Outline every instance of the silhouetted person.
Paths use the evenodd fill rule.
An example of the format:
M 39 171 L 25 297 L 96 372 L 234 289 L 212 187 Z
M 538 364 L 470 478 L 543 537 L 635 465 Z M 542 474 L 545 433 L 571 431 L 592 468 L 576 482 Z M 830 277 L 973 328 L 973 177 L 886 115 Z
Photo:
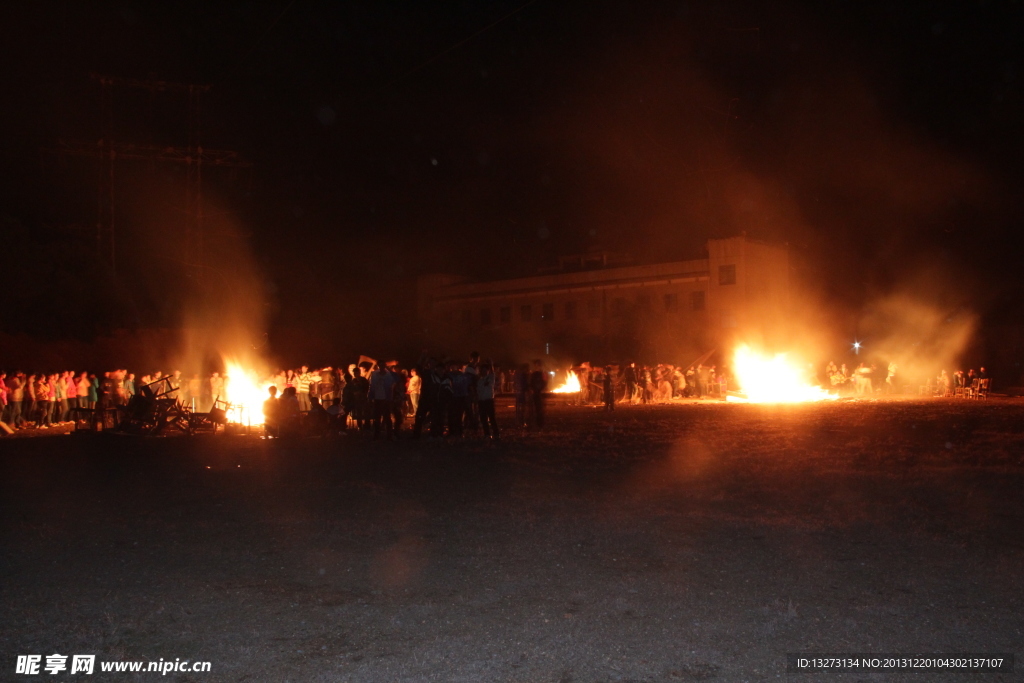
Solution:
M 548 382 L 547 377 L 544 372 L 540 360 L 533 360 L 534 369 L 530 376 L 530 389 L 535 422 L 538 429 L 542 428 L 544 424 L 544 393 L 547 387 Z
M 269 396 L 263 403 L 264 427 L 266 435 L 271 438 L 280 436 L 279 421 L 279 405 L 277 395 L 277 386 L 271 385 L 268 390 Z

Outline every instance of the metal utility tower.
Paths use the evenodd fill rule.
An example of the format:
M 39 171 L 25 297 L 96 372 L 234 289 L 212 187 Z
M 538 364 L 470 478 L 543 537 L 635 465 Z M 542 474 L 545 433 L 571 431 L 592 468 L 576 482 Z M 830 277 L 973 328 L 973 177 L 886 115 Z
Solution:
M 186 165 L 186 216 L 183 239 L 183 256 L 190 275 L 198 280 L 202 278 L 205 265 L 205 254 L 202 194 L 202 172 L 204 166 L 227 167 L 250 167 L 251 163 L 244 161 L 235 150 L 203 149 L 200 141 L 201 123 L 201 94 L 210 90 L 210 85 L 174 83 L 165 81 L 121 78 L 92 74 L 92 78 L 99 83 L 101 90 L 101 137 L 97 143 L 68 142 L 59 141 L 55 152 L 59 155 L 91 156 L 98 159 L 98 204 L 96 234 L 97 253 L 116 273 L 115 186 L 115 168 L 117 160 L 144 160 L 182 163 Z M 181 92 L 188 97 L 188 141 L 186 147 L 129 144 L 114 142 L 113 119 L 113 90 L 115 86 L 144 89 L 154 92 Z

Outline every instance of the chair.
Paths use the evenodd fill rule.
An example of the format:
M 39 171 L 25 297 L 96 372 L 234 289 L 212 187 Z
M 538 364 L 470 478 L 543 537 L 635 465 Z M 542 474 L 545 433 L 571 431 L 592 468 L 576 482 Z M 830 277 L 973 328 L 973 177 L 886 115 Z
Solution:
M 987 398 L 989 394 L 990 382 L 990 378 L 983 378 L 983 379 L 974 380 L 978 387 L 976 388 L 974 398 Z
M 980 381 L 978 378 L 974 378 L 969 386 L 965 387 L 965 394 L 966 398 L 971 399 L 976 398 Z

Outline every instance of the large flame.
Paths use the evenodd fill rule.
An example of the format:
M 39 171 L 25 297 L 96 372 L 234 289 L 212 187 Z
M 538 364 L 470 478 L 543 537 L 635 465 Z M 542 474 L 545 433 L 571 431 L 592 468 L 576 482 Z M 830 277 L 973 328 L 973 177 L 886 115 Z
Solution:
M 757 353 L 744 345 L 737 348 L 734 357 L 733 369 L 736 378 L 746 398 L 729 395 L 726 399 L 732 401 L 763 403 L 790 403 L 838 399 L 838 395 L 830 393 L 812 384 L 807 380 L 806 375 L 798 365 L 787 360 L 786 354 L 777 354 L 773 357 Z
M 242 424 L 262 425 L 264 421 L 263 408 L 263 403 L 269 396 L 268 389 L 272 382 L 268 381 L 260 381 L 258 373 L 254 370 L 245 368 L 238 362 L 231 360 L 225 360 L 226 376 L 224 400 L 229 403 L 228 416 L 229 421 Z
M 582 391 L 582 387 L 579 378 L 575 372 L 569 369 L 565 383 L 556 388 L 551 390 L 551 393 L 556 393 L 560 394 L 565 393 L 578 393 Z

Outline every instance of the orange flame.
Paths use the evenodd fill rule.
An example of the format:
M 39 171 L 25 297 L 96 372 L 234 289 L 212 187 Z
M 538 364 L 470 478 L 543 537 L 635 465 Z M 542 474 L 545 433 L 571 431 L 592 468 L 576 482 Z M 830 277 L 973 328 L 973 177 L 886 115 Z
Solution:
M 807 381 L 806 374 L 799 365 L 788 361 L 785 354 L 777 354 L 772 358 L 753 351 L 745 345 L 737 348 L 734 357 L 733 369 L 736 378 L 746 398 L 730 396 L 726 399 L 730 401 L 762 403 L 791 403 L 837 399 L 838 395 L 830 393 Z
M 578 393 L 582 391 L 581 383 L 576 373 L 569 369 L 565 383 L 556 388 L 551 390 L 551 393 L 556 393 L 560 394 L 565 393 Z
M 239 363 L 233 360 L 225 360 L 226 375 L 227 379 L 225 383 L 225 400 L 231 404 L 228 414 L 229 421 L 242 424 L 262 425 L 264 422 L 263 403 L 269 396 L 268 389 L 272 382 L 268 381 L 260 381 L 258 373 L 254 370 L 246 369 Z

